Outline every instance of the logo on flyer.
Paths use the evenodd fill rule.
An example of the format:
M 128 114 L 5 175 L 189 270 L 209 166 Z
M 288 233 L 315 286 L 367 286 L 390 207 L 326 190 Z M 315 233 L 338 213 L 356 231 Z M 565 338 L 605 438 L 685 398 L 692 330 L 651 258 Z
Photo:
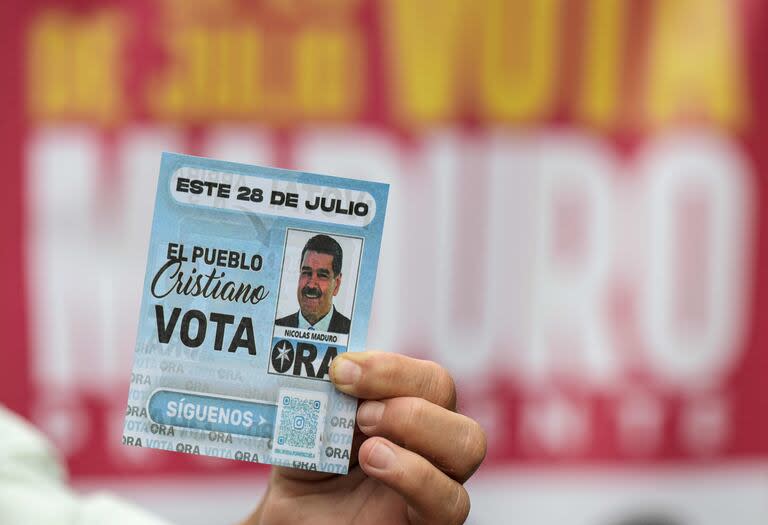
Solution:
M 292 344 L 286 340 L 281 340 L 274 345 L 271 356 L 271 360 L 272 368 L 277 372 L 282 374 L 288 371 L 288 369 L 292 367 L 294 360 L 294 349 Z
M 329 381 L 329 372 L 332 361 L 338 354 L 346 351 L 346 346 L 322 344 L 300 340 L 275 337 L 273 340 L 272 351 L 270 356 L 269 373 Z

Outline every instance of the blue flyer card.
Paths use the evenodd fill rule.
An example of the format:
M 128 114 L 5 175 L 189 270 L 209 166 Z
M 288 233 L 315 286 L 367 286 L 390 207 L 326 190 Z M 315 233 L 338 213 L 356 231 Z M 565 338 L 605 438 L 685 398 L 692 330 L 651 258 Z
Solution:
M 123 444 L 344 474 L 348 470 L 357 401 L 335 390 L 329 378 L 330 363 L 339 353 L 364 350 L 370 313 L 389 185 L 166 153 L 162 157 L 123 438 Z

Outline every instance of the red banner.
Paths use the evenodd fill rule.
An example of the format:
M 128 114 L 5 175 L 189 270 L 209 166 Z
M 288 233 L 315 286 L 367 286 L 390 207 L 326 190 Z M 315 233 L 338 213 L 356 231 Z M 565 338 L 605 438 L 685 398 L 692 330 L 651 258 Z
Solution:
M 8 103 L 0 129 L 5 184 L 0 209 L 6 247 L 0 262 L 6 342 L 1 401 L 39 425 L 64 451 L 76 475 L 227 471 L 254 468 L 238 463 L 120 446 L 159 153 L 165 150 L 390 182 L 392 191 L 370 337 L 371 345 L 435 359 L 452 370 L 460 387 L 464 411 L 484 422 L 490 436 L 489 466 L 690 463 L 768 457 L 766 319 L 765 226 L 766 125 L 765 10 L 761 2 L 640 1 L 364 0 L 23 2 L 4 6 L 1 98 Z

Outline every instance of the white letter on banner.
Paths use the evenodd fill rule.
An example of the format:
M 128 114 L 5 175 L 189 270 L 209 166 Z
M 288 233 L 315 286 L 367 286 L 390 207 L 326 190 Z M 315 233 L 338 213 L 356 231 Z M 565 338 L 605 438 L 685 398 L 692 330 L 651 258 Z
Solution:
M 99 266 L 92 253 L 95 244 L 94 233 L 100 153 L 100 143 L 95 134 L 80 128 L 50 128 L 39 132 L 30 139 L 27 153 L 28 181 L 26 192 L 29 214 L 27 257 L 29 268 L 28 288 L 30 296 L 31 344 L 33 369 L 37 380 L 47 388 L 73 389 L 80 380 L 78 363 L 88 356 L 81 353 L 91 340 L 96 347 L 102 348 L 101 330 L 104 324 L 103 314 L 110 310 L 96 303 L 99 296 L 89 278 Z
M 751 200 L 749 170 L 742 157 L 729 142 L 720 137 L 702 134 L 661 138 L 645 151 L 638 165 L 648 192 L 649 247 L 646 251 L 647 267 L 640 290 L 641 298 L 640 321 L 647 344 L 647 359 L 658 377 L 678 386 L 705 386 L 714 384 L 727 373 L 739 353 L 745 318 L 744 292 L 748 273 L 748 242 L 751 220 Z
M 617 172 L 612 155 L 598 143 L 576 135 L 544 135 L 535 145 L 536 160 L 529 179 L 537 188 L 537 222 L 531 246 L 518 246 L 522 252 L 530 251 L 533 259 L 533 294 L 531 308 L 532 333 L 525 364 L 526 376 L 537 381 L 546 380 L 550 374 L 575 375 L 597 385 L 616 378 L 618 362 L 610 347 L 606 331 L 606 284 L 612 253 L 612 194 L 611 177 Z
M 104 231 L 103 246 L 108 248 L 103 251 L 105 259 L 101 265 L 105 273 L 104 280 L 108 281 L 113 305 L 110 310 L 109 321 L 105 326 L 109 343 L 102 353 L 109 356 L 103 374 L 107 391 L 112 395 L 115 382 L 123 380 L 125 371 L 131 368 L 141 299 L 143 282 L 153 214 L 160 156 L 163 151 L 178 151 L 184 149 L 180 132 L 170 127 L 141 126 L 129 129 L 121 134 L 116 142 L 116 165 L 119 175 L 110 188 L 117 197 L 110 206 L 102 211 L 110 216 L 101 218 L 98 223 L 111 225 L 109 231 Z
M 493 336 L 490 316 L 487 310 L 488 301 L 484 298 L 495 276 L 487 276 L 483 265 L 473 265 L 473 261 L 484 261 L 487 252 L 477 253 L 477 248 L 488 250 L 469 236 L 484 236 L 482 228 L 473 226 L 477 215 L 487 218 L 484 186 L 485 182 L 479 145 L 454 133 L 441 133 L 431 137 L 425 142 L 424 151 L 426 170 L 432 174 L 434 189 L 434 222 L 437 240 L 431 258 L 433 271 L 434 301 L 433 345 L 439 361 L 452 371 L 458 379 L 466 379 L 486 371 L 487 364 L 493 361 L 491 342 Z
M 503 352 L 503 358 L 489 361 L 485 372 L 490 374 L 501 372 L 524 380 L 530 371 L 524 367 L 530 362 L 525 360 L 532 337 L 532 305 L 534 301 L 534 277 L 536 270 L 531 247 L 535 245 L 540 204 L 537 200 L 537 182 L 535 178 L 535 139 L 525 134 L 505 134 L 499 133 L 490 137 L 488 144 L 488 160 L 489 182 L 487 190 L 487 209 L 488 219 L 486 233 L 488 254 L 485 259 L 487 280 L 485 287 L 486 308 L 493 337 L 491 343 L 497 351 Z

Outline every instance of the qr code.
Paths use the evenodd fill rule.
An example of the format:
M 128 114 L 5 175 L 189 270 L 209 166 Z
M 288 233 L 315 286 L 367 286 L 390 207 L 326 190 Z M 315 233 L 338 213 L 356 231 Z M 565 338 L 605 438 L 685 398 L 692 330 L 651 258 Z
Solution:
M 321 405 L 320 400 L 306 399 L 284 394 L 280 400 L 283 407 L 279 424 L 282 431 L 278 438 L 278 444 L 310 449 L 315 448 Z
M 317 457 L 325 418 L 326 398 L 324 393 L 291 389 L 281 390 L 278 397 L 277 420 L 273 442 L 273 454 L 280 456 L 309 459 Z

